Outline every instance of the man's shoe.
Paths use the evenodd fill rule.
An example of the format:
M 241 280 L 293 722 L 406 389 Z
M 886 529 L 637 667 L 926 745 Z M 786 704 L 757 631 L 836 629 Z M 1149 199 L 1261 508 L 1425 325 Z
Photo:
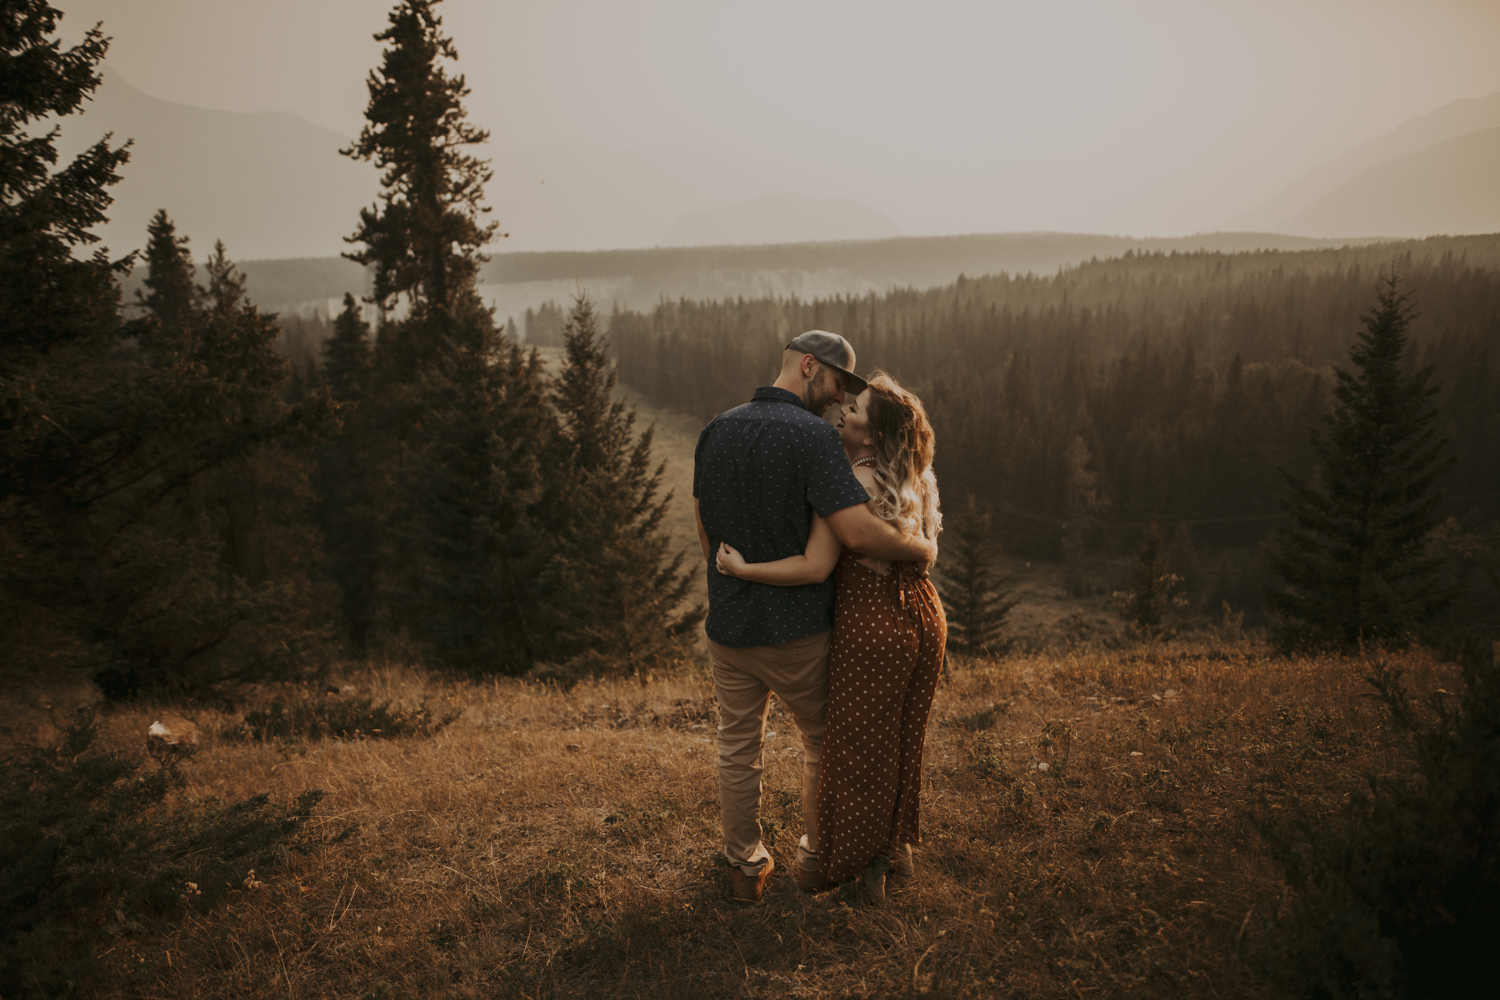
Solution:
M 888 874 L 905 878 L 911 877 L 914 873 L 914 868 L 911 848 L 910 844 L 902 844 L 898 846 L 893 846 L 891 850 L 891 867 Z
M 863 872 L 862 882 L 869 895 L 871 902 L 877 905 L 885 904 L 886 899 L 885 887 L 886 879 L 886 869 L 882 866 L 872 865 Z
M 732 901 L 748 904 L 755 904 L 761 900 L 765 885 L 775 867 L 774 859 L 768 857 L 765 864 L 755 876 L 746 875 L 738 865 L 731 864 Z

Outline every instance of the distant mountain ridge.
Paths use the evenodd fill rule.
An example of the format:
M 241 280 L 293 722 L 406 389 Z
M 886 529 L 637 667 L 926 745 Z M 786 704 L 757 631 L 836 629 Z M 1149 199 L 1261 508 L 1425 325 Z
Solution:
M 1139 239 L 1119 236 L 1036 232 L 796 243 L 755 246 L 667 247 L 587 251 L 497 253 L 480 270 L 480 293 L 484 303 L 497 305 L 501 320 L 550 301 L 566 303 L 581 290 L 606 307 L 613 301 L 630 308 L 648 308 L 662 298 L 715 299 L 769 295 L 809 297 L 879 293 L 901 286 L 923 288 L 950 283 L 960 275 L 1051 273 L 1074 264 L 1128 254 L 1214 252 L 1249 256 L 1256 252 L 1300 252 L 1381 242 L 1373 240 L 1324 240 L 1250 233 L 1210 233 L 1186 237 Z M 367 292 L 369 278 L 358 265 L 336 258 L 242 261 L 252 300 L 268 310 L 336 309 L 343 292 Z M 126 283 L 126 297 L 131 300 L 144 275 L 138 270 Z
M 161 100 L 137 90 L 106 65 L 102 69 L 103 82 L 79 117 L 65 121 L 60 151 L 66 159 L 112 131 L 115 143 L 134 140 L 121 182 L 111 189 L 115 199 L 108 224 L 99 231 L 106 245 L 116 254 L 144 246 L 148 219 L 164 207 L 181 233 L 190 236 L 195 257 L 202 259 L 218 238 L 223 240 L 232 259 L 331 256 L 346 249 L 341 238 L 355 229 L 359 208 L 374 201 L 378 185 L 374 167 L 339 156 L 338 149 L 349 142 L 345 137 L 288 112 L 242 113 L 217 111 Z
M 1321 166 L 1303 175 L 1256 209 L 1228 220 L 1224 227 L 1234 230 L 1312 234 L 1288 227 L 1288 223 L 1348 182 L 1376 167 L 1471 133 L 1500 126 L 1500 91 L 1483 97 L 1456 100 L 1428 114 L 1407 120 L 1391 131 L 1360 144 Z M 1397 235 L 1362 227 L 1339 234 L 1348 236 Z M 1316 235 L 1334 235 L 1324 231 Z
M 1500 232 L 1500 127 L 1472 132 L 1434 145 L 1419 152 L 1383 163 L 1340 185 L 1336 190 L 1291 217 L 1280 227 L 1282 231 L 1313 236 L 1333 236 L 1337 234 L 1378 234 L 1391 237 L 1418 237 L 1436 234 L 1458 235 Z
M 495 249 L 518 252 L 643 247 L 658 245 L 671 222 L 686 213 L 717 208 L 790 186 L 785 178 L 703 149 L 663 145 L 616 147 L 597 142 L 570 143 L 494 148 L 488 151 L 496 177 L 486 191 L 496 219 L 511 236 Z
M 899 230 L 886 216 L 861 203 L 845 198 L 813 199 L 796 193 L 787 192 L 760 196 L 726 207 L 685 213 L 678 218 L 661 242 L 665 246 L 755 245 L 842 240 L 884 239 L 900 236 Z

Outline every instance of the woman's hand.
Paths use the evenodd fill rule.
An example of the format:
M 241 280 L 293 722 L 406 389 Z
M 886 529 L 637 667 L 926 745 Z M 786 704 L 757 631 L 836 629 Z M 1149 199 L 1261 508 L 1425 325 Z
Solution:
M 735 578 L 742 578 L 747 564 L 742 555 L 726 542 L 721 542 L 716 558 L 716 569 L 723 575 Z

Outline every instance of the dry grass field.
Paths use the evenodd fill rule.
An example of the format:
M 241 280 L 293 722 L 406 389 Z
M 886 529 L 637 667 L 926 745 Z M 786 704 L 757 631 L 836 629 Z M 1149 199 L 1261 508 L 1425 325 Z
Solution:
M 927 750 L 923 841 L 910 884 L 896 884 L 885 906 L 872 906 L 857 888 L 804 896 L 789 873 L 800 824 L 796 794 L 801 757 L 793 726 L 774 706 L 768 723 L 763 825 L 780 867 L 759 907 L 733 905 L 719 855 L 711 688 L 697 665 L 676 676 L 586 683 L 567 691 L 515 681 L 471 683 L 394 665 L 350 667 L 342 679 L 362 695 L 455 717 L 433 736 L 233 741 L 241 713 L 188 712 L 204 734 L 180 799 L 233 801 L 266 791 L 283 802 L 312 787 L 326 792 L 301 842 L 278 867 L 233 886 L 222 904 L 136 927 L 101 949 L 104 977 L 90 992 L 101 996 L 200 997 L 951 997 L 1276 996 L 1286 991 L 1274 956 L 1290 890 L 1257 832 L 1256 817 L 1274 819 L 1294 797 L 1315 815 L 1331 814 L 1368 773 L 1411 766 L 1364 679 L 1366 660 L 1272 658 L 1252 640 L 1227 640 L 950 663 L 933 712 Z M 101 715 L 105 743 L 142 755 L 147 727 L 171 707 L 140 704 Z M 7 740 L 45 738 L 69 708 L 64 697 L 45 707 L 11 704 Z M 1396 658 L 1415 692 L 1454 684 L 1450 668 L 1420 653 Z M 329 706 L 348 696 L 306 690 L 299 697 Z

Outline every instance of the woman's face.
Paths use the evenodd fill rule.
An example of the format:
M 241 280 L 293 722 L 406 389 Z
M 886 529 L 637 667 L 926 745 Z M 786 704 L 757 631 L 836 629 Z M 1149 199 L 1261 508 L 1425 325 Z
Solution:
M 846 451 L 853 453 L 874 446 L 873 433 L 869 427 L 869 419 L 868 408 L 871 404 L 873 392 L 868 388 L 843 406 L 840 419 L 837 426 Z

